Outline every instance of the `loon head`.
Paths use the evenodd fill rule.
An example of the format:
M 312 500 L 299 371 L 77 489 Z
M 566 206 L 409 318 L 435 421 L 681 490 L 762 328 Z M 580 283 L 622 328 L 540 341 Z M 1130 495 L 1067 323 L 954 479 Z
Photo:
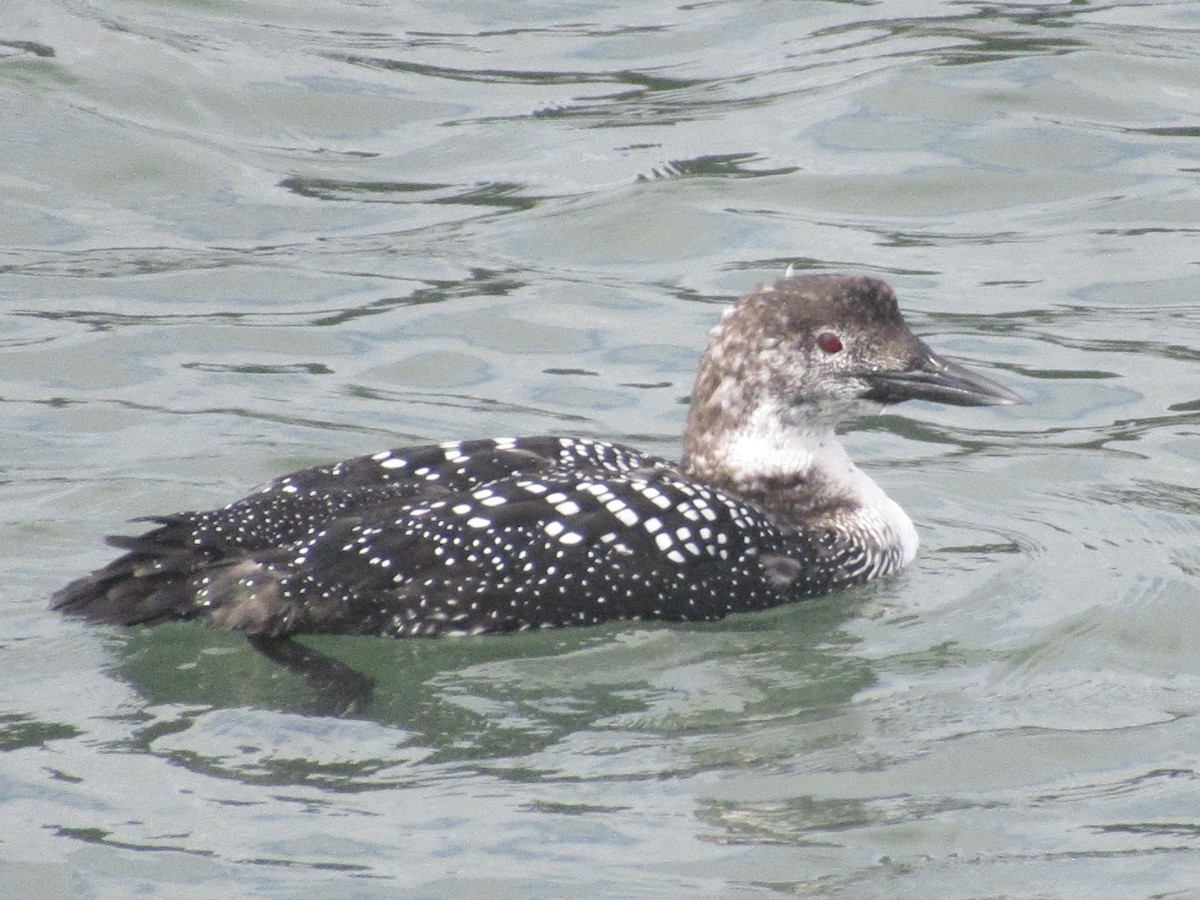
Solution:
M 802 469 L 803 443 L 819 443 L 840 420 L 860 410 L 865 403 L 892 404 L 915 398 L 960 406 L 1018 404 L 1026 401 L 997 383 L 937 354 L 907 328 L 891 287 L 876 278 L 835 275 L 789 276 L 744 297 L 728 310 L 713 332 L 697 377 L 684 438 L 684 467 L 714 478 L 725 468 L 736 466 L 773 470 Z M 791 448 L 776 460 L 767 459 L 776 448 Z

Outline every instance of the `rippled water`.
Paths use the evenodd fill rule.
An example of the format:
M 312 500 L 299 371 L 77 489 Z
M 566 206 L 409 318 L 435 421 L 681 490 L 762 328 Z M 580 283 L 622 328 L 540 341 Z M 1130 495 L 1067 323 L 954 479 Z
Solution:
M 1200 883 L 1200 632 L 1197 609 L 1200 424 L 1200 12 L 1194 4 L 708 3 L 688 5 L 15 1 L 0 12 L 0 499 L 5 581 L 0 627 L 0 890 L 10 896 L 645 897 L 786 895 L 864 897 L 1184 897 Z M 818 602 L 707 626 L 632 625 L 457 642 L 324 639 L 314 643 L 379 680 L 376 704 L 358 720 L 312 716 L 306 685 L 272 668 L 236 637 L 185 626 L 130 632 L 86 627 L 46 611 L 51 590 L 110 557 L 99 539 L 136 515 L 221 504 L 281 471 L 410 441 L 552 431 L 611 437 L 674 456 L 696 357 L 721 304 L 795 263 L 802 268 L 880 273 L 896 285 L 915 330 L 1030 397 L 1028 408 L 968 410 L 917 405 L 863 421 L 847 436 L 851 449 L 918 521 L 925 546 L 915 566 L 898 578 Z

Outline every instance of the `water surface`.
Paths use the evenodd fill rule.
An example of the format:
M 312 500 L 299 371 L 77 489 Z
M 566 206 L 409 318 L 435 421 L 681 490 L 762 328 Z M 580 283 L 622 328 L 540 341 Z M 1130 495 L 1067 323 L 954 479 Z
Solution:
M 26 897 L 266 897 L 1187 896 L 1200 874 L 1200 630 L 1197 626 L 1200 291 L 1200 15 L 1193 4 L 706 3 L 693 5 L 16 2 L 0 16 L 0 534 L 6 577 L 0 616 L 0 893 Z M 892 281 L 917 332 L 1031 398 L 1028 408 L 967 410 L 911 405 L 854 423 L 850 448 L 919 523 L 923 553 L 904 575 L 821 601 L 710 625 L 634 625 L 457 641 L 314 640 L 378 681 L 376 704 L 353 720 L 313 715 L 307 686 L 260 659 L 238 638 L 183 625 L 131 632 L 86 627 L 46 611 L 50 591 L 110 557 L 100 539 L 137 515 L 221 504 L 289 469 L 414 441 L 544 432 L 604 436 L 675 456 L 695 361 L 721 305 L 795 263 L 801 270 L 869 272 Z

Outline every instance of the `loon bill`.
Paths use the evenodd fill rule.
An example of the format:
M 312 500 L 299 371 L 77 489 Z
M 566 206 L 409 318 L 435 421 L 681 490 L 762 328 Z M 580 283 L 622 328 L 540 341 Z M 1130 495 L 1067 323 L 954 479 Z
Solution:
M 292 473 L 221 509 L 152 517 L 157 526 L 141 536 L 108 538 L 125 555 L 56 592 L 53 607 L 95 622 L 131 625 L 193 619 L 246 633 L 258 650 L 312 678 L 314 651 L 289 641 L 292 635 L 324 633 L 406 636 L 506 632 L 625 619 L 710 620 L 811 597 L 895 572 L 913 560 L 919 542 L 911 519 L 848 456 L 834 434 L 835 425 L 867 404 L 894 404 L 911 398 L 965 406 L 1023 403 L 1019 395 L 933 352 L 906 327 L 891 287 L 873 278 L 832 275 L 786 277 L 739 300 L 713 330 L 696 379 L 678 464 L 617 444 L 583 438 L 545 436 L 465 441 L 398 449 Z

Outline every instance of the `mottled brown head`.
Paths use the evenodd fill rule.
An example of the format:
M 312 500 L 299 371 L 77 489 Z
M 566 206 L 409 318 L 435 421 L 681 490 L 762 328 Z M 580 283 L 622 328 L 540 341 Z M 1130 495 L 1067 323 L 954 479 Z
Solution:
M 838 275 L 807 275 L 785 278 L 744 297 L 727 312 L 713 333 L 695 384 L 685 442 L 685 459 L 694 458 L 733 429 L 765 428 L 822 432 L 853 411 L 864 401 L 889 404 L 915 398 L 957 405 L 1011 404 L 1024 401 L 997 384 L 935 354 L 905 325 L 893 290 L 879 279 Z

